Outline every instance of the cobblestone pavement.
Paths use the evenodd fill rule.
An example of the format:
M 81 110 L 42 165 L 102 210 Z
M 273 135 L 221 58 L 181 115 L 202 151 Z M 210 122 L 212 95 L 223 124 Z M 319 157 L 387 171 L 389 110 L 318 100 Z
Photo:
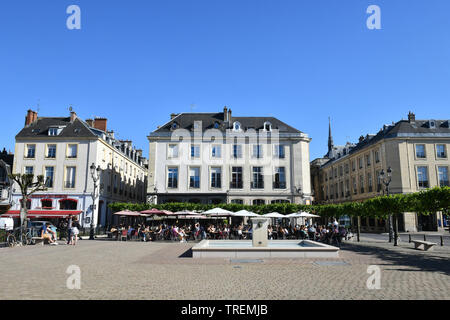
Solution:
M 123 299 L 263 299 L 450 299 L 450 246 L 436 246 L 434 251 L 424 252 L 413 249 L 413 244 L 401 242 L 399 247 L 367 239 L 361 243 L 349 242 L 342 245 L 339 259 L 267 259 L 249 262 L 226 259 L 192 259 L 189 252 L 194 243 L 166 243 L 120 242 L 100 240 L 93 241 L 83 240 L 76 246 L 35 246 L 0 249 L 0 299 Z M 69 265 L 78 265 L 81 270 L 81 290 L 69 290 L 66 286 L 68 275 L 66 271 Z M 368 265 L 378 265 L 381 270 L 381 290 L 367 290 L 366 282 L 370 275 L 367 271 Z

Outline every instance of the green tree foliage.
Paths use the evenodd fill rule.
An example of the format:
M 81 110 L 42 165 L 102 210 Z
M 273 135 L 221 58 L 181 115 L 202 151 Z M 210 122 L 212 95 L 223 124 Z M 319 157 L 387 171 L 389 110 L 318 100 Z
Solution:
M 387 196 L 381 196 L 369 199 L 362 202 L 349 202 L 338 204 L 310 205 L 304 205 L 288 203 L 283 203 L 253 206 L 252 205 L 232 204 L 220 204 L 216 205 L 210 204 L 178 203 L 168 203 L 155 205 L 151 204 L 113 203 L 109 205 L 113 212 L 117 212 L 122 210 L 141 211 L 153 208 L 161 210 L 168 210 L 174 212 L 183 210 L 200 211 L 205 211 L 213 208 L 218 207 L 234 212 L 245 209 L 260 214 L 264 214 L 272 212 L 278 212 L 282 214 L 288 214 L 294 212 L 304 211 L 316 214 L 325 218 L 336 218 L 346 215 L 350 217 L 369 217 L 386 218 L 390 215 L 398 215 L 404 212 L 417 212 L 421 214 L 427 215 L 441 211 L 445 213 L 449 213 L 450 203 L 450 187 L 438 187 L 411 194 L 398 194 Z

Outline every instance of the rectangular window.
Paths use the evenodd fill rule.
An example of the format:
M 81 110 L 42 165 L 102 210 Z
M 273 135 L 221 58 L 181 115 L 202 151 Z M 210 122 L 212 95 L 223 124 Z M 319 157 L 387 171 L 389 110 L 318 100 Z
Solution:
M 211 154 L 212 158 L 221 158 L 221 146 L 219 145 L 213 145 L 212 147 Z
M 52 158 L 52 159 L 56 158 L 56 145 L 54 144 L 49 144 L 48 146 L 47 144 L 47 149 L 46 158 Z
M 233 158 L 242 158 L 242 146 L 240 145 L 235 145 L 237 144 L 233 145 Z
M 421 188 L 428 188 L 429 186 L 428 176 L 427 167 L 423 166 L 419 166 L 421 167 L 417 167 L 417 171 L 418 187 Z
M 380 192 L 382 189 L 381 183 L 380 172 L 378 169 L 375 174 L 375 177 L 377 181 L 377 192 Z
M 378 149 L 376 152 L 375 150 L 375 162 L 378 163 L 380 162 L 380 157 Z
M 368 173 L 368 191 L 371 192 L 373 191 L 373 186 L 372 177 L 371 173 Z
M 242 167 L 232 167 L 232 179 L 230 188 L 232 188 L 237 189 L 235 188 L 241 189 L 243 186 L 242 171 Z
M 366 162 L 367 166 L 370 166 L 371 164 L 371 157 L 369 153 L 367 156 L 366 154 Z
M 354 160 L 352 160 L 352 171 L 355 171 L 356 169 L 356 161 Z
M 339 186 L 340 190 L 341 198 L 345 197 L 344 196 L 344 183 L 341 181 Z
M 437 158 L 447 158 L 445 147 L 447 147 L 443 144 L 440 144 L 436 145 L 436 152 L 437 154 L 436 153 Z
M 214 188 L 221 188 L 221 168 L 219 167 L 212 167 L 211 170 L 211 187 Z
M 334 177 L 337 178 L 337 172 L 338 172 L 336 167 L 335 169 L 334 167 Z
M 65 188 L 75 188 L 76 169 L 77 168 L 72 166 L 70 167 L 66 167 L 66 175 Z
M 198 145 L 191 145 L 191 158 L 200 158 L 200 146 Z
M 285 146 L 283 145 L 275 145 L 274 148 L 274 154 L 276 158 L 285 158 Z
M 253 175 L 252 188 L 257 189 L 262 189 L 264 188 L 263 169 L 262 167 L 253 167 Z
M 348 174 L 349 172 L 349 165 L 347 162 L 345 165 L 345 173 Z
M 440 187 L 449 186 L 448 171 L 448 167 L 446 166 L 440 166 L 439 168 L 438 166 L 438 171 L 439 185 Z
M 75 144 L 70 144 L 69 143 L 67 151 L 68 150 L 67 158 L 77 158 L 77 146 L 79 145 Z
M 176 144 L 170 144 L 168 147 L 168 158 L 178 158 L 178 145 Z
M 54 167 L 45 167 L 45 177 L 44 175 L 45 186 L 48 188 L 53 188 L 54 176 Z
M 343 166 L 339 166 L 339 175 L 342 176 L 343 176 Z
M 349 197 L 350 195 L 350 183 L 348 179 L 345 182 L 345 193 L 346 197 Z
M 357 184 L 356 179 L 354 176 L 352 179 L 353 189 L 353 193 L 356 194 L 357 194 Z
M 416 146 L 416 158 L 420 158 L 421 159 L 426 158 L 425 147 L 425 145 L 421 144 L 417 145 Z
M 276 189 L 285 189 L 286 187 L 286 182 L 285 167 L 277 167 L 276 169 L 275 167 L 274 184 L 273 188 Z
M 262 145 L 253 145 L 253 158 L 262 158 L 263 156 Z
M 189 187 L 192 188 L 200 188 L 200 168 L 198 167 L 191 167 L 189 171 Z
M 29 144 L 28 146 L 27 144 L 26 154 L 26 158 L 30 158 L 31 159 L 35 158 L 35 153 L 36 145 L 34 144 Z
M 360 193 L 364 193 L 364 179 L 363 175 L 360 175 Z
M 30 166 L 26 166 L 24 172 L 26 174 L 34 174 L 34 167 Z
M 58 134 L 58 128 L 54 127 L 53 128 L 49 128 L 48 135 L 51 136 L 57 136 Z
M 363 167 L 363 159 L 361 158 L 358 159 L 359 163 L 359 169 L 362 169 Z
M 177 188 L 178 186 L 178 168 L 169 168 L 168 171 L 168 188 Z

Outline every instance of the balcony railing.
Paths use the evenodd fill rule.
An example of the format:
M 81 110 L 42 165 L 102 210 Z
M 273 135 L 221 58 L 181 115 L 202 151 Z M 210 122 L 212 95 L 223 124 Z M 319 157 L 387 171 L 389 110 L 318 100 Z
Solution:
M 449 184 L 449 180 L 441 180 L 440 183 L 440 187 L 449 186 L 450 186 Z
M 242 181 L 239 181 L 235 182 L 230 182 L 230 188 L 235 189 L 242 189 L 243 187 L 243 183 Z
M 286 182 L 281 181 L 277 181 L 273 183 L 273 188 L 276 189 L 286 189 Z
M 75 187 L 75 182 L 73 181 L 65 181 L 64 183 L 64 187 L 70 189 L 76 188 Z
M 264 189 L 264 182 L 262 181 L 258 181 L 256 182 L 251 182 L 251 188 L 256 189 Z

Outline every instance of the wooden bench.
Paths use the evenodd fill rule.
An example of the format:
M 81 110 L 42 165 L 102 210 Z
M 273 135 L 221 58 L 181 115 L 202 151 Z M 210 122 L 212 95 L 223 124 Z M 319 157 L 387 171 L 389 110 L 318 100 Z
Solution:
M 410 242 L 413 242 L 415 246 L 415 249 L 420 250 L 429 251 L 433 251 L 433 246 L 438 244 L 436 243 L 426 241 L 418 240 L 413 240 Z

